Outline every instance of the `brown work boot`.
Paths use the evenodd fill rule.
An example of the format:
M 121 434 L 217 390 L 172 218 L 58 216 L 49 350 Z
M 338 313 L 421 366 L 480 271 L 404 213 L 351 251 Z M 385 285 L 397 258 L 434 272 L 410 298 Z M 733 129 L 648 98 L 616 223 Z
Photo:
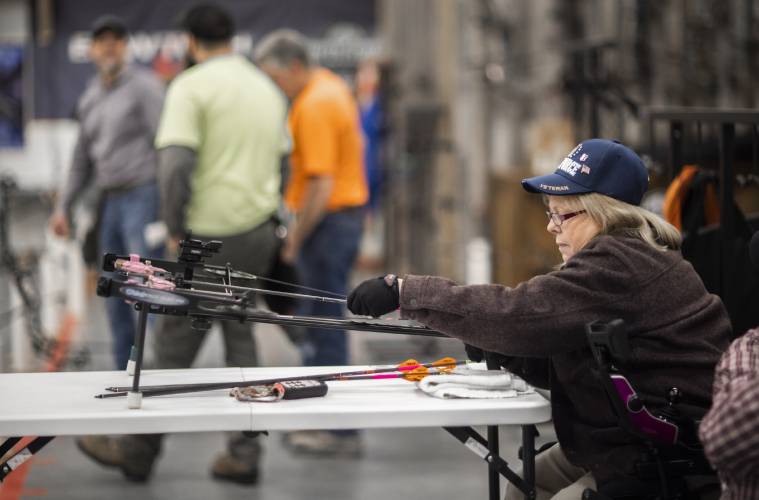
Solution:
M 128 480 L 136 482 L 146 482 L 150 477 L 152 466 L 157 454 L 145 450 L 145 453 L 134 453 L 134 450 L 128 451 L 122 441 L 123 438 L 97 435 L 77 438 L 76 443 L 79 449 L 87 456 L 103 466 L 119 468 L 123 474 Z M 132 437 L 127 435 L 126 439 Z
M 211 468 L 211 473 L 214 478 L 240 484 L 251 485 L 258 484 L 259 472 L 257 464 L 252 465 L 235 457 L 228 453 L 223 453 L 216 458 Z

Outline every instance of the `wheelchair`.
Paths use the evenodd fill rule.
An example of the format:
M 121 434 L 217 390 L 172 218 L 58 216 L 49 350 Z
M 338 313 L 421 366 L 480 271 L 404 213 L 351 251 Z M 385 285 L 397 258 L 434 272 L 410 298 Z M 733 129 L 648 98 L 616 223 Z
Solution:
M 630 479 L 615 481 L 602 485 L 597 491 L 586 489 L 583 494 L 583 500 L 625 500 L 629 499 L 672 500 L 719 498 L 720 484 L 716 474 L 706 459 L 697 433 L 699 421 L 684 415 L 677 406 L 683 394 L 675 387 L 669 388 L 666 394 L 667 405 L 656 411 L 650 411 L 646 406 L 646 402 L 634 389 L 628 380 L 616 367 L 624 365 L 632 356 L 627 332 L 623 321 L 618 319 L 607 322 L 596 321 L 586 325 L 586 335 L 597 366 L 596 373 L 621 427 L 626 432 L 640 439 L 647 450 L 635 461 L 633 474 Z

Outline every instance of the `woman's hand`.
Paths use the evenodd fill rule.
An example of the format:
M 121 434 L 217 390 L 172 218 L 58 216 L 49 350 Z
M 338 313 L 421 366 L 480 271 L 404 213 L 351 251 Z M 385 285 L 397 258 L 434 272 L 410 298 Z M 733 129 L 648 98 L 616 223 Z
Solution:
M 393 311 L 399 308 L 399 293 L 398 280 L 395 275 L 389 274 L 390 275 L 367 280 L 363 282 L 350 293 L 347 300 L 348 309 L 353 313 L 359 315 L 368 315 L 374 317 L 378 317 Z
M 70 233 L 70 227 L 67 216 L 61 211 L 54 212 L 49 221 L 50 228 L 55 235 L 61 237 L 67 238 Z

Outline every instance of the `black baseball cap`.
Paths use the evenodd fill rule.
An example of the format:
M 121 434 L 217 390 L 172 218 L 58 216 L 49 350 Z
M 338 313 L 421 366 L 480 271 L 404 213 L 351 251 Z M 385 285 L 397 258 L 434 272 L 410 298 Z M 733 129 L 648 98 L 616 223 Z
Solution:
M 96 19 L 92 24 L 91 33 L 92 38 L 96 38 L 105 33 L 112 33 L 118 38 L 125 38 L 129 32 L 124 21 L 118 17 L 113 15 L 105 15 Z
M 554 173 L 522 180 L 522 187 L 529 192 L 561 196 L 591 193 L 598 193 L 638 206 L 648 187 L 648 175 L 644 163 L 634 151 L 617 141 L 604 139 L 589 139 L 576 146 L 559 165 Z

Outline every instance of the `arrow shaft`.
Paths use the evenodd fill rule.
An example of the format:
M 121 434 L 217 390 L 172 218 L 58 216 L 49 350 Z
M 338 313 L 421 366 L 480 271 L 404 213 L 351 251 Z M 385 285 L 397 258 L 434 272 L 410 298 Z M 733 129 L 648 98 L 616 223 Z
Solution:
M 249 381 L 221 382 L 190 384 L 174 384 L 158 386 L 144 386 L 139 389 L 145 397 L 207 391 L 259 385 L 266 385 L 285 381 L 308 380 L 319 380 L 323 381 L 352 379 L 356 376 L 367 375 L 374 375 L 399 371 L 405 372 L 423 367 L 427 368 L 465 364 L 468 361 L 456 361 L 451 363 L 441 364 L 430 363 L 363 370 L 344 372 L 337 372 L 325 374 L 303 375 L 288 377 L 282 377 Z M 95 396 L 100 399 L 125 396 L 131 387 L 110 387 L 106 389 L 111 392 Z

